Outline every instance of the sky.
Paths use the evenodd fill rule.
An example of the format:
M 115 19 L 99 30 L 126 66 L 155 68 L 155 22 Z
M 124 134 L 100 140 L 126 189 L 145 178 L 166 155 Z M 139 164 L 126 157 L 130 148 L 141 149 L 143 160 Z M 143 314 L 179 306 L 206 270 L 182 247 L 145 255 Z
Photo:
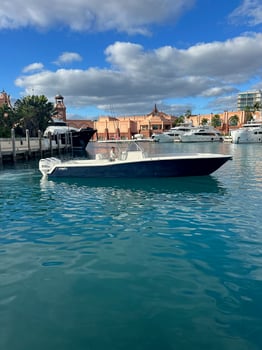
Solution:
M 0 91 L 4 90 L 10 95 L 12 103 L 28 95 L 45 95 L 50 102 L 55 102 L 54 96 L 62 94 L 67 110 L 67 119 L 96 119 L 101 115 L 120 116 L 143 115 L 150 113 L 156 104 L 160 111 L 177 116 L 185 114 L 190 110 L 192 114 L 222 113 L 226 110 L 237 111 L 237 93 L 246 91 L 262 89 L 262 0 L 252 0 L 102 0 L 2 0 L 0 6 Z

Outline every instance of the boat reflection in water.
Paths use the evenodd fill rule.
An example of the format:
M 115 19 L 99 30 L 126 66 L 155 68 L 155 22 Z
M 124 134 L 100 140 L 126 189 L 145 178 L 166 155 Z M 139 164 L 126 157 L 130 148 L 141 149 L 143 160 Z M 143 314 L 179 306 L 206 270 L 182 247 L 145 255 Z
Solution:
M 54 181 L 48 180 L 44 177 L 42 177 L 40 182 L 42 190 L 46 190 L 55 188 L 57 193 L 60 189 L 62 193 L 69 191 L 69 193 L 74 189 L 80 190 L 80 189 L 96 191 L 107 193 L 111 195 L 112 191 L 118 190 L 122 192 L 124 197 L 129 192 L 137 192 L 155 195 L 158 194 L 196 194 L 214 193 L 225 194 L 226 190 L 225 186 L 214 177 L 211 175 L 206 176 L 196 177 L 160 178 L 161 179 L 153 178 L 145 179 L 129 178 L 128 180 L 122 179 L 117 179 L 119 180 L 108 178 L 103 179 L 85 178 L 59 178 Z

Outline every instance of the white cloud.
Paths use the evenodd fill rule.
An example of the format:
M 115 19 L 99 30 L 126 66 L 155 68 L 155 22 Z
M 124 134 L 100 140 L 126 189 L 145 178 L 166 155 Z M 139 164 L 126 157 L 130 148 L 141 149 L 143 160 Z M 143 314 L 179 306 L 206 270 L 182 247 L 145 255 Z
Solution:
M 36 63 L 33 63 L 25 67 L 24 66 L 23 72 L 25 73 L 29 72 L 42 70 L 44 67 L 44 65 L 43 64 L 39 62 L 34 62 Z
M 78 53 L 72 52 L 63 52 L 59 57 L 54 63 L 58 65 L 67 64 L 71 63 L 75 61 L 82 61 L 82 57 Z
M 81 69 L 61 69 L 54 71 L 47 71 L 19 77 L 16 81 L 16 85 L 23 88 L 28 94 L 33 89 L 36 94 L 43 94 L 52 99 L 59 92 L 63 94 L 68 104 L 78 107 L 90 105 L 99 107 L 112 104 L 122 111 L 135 113 L 139 105 L 146 102 L 151 104 L 168 99 L 202 96 L 207 97 L 217 97 L 236 92 L 235 84 L 244 84 L 262 75 L 261 61 L 262 53 L 262 33 L 250 36 L 243 36 L 223 42 L 200 43 L 184 50 L 169 46 L 163 47 L 150 51 L 145 51 L 143 46 L 128 42 L 118 42 L 107 47 L 105 51 L 106 57 L 111 66 L 109 69 L 90 68 L 86 70 Z
M 156 23 L 163 23 L 170 19 L 174 22 L 181 14 L 191 8 L 194 4 L 196 0 L 134 0 L 130 1 L 116 0 L 77 0 L 72 2 L 71 0 L 55 0 L 51 1 L 33 0 L 13 0 L 1 2 L 0 13 L 0 28 L 15 28 L 31 26 L 46 29 L 52 27 L 66 26 L 73 30 L 78 31 L 94 30 L 101 31 L 116 29 L 120 31 L 146 34 L 148 25 Z
M 261 0 L 244 0 L 242 4 L 232 12 L 229 18 L 234 22 L 240 23 L 243 22 L 251 26 L 255 26 L 261 24 L 262 22 L 262 4 Z

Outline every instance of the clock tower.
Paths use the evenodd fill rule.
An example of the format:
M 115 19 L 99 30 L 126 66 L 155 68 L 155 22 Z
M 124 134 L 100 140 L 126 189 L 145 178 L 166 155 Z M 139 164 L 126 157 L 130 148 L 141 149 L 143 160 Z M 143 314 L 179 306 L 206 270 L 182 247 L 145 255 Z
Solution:
M 55 109 L 57 113 L 57 118 L 62 120 L 65 121 L 66 121 L 66 108 L 64 104 L 64 97 L 61 95 L 59 94 L 55 96 Z

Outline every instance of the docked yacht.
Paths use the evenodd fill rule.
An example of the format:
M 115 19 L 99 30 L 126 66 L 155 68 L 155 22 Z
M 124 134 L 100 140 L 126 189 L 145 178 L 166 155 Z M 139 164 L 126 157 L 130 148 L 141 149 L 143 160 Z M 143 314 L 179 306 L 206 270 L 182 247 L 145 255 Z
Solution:
M 53 118 L 45 130 L 43 135 L 45 139 L 50 137 L 54 139 L 58 137 L 58 134 L 61 139 L 61 143 L 66 143 L 66 139 L 70 140 L 71 138 L 73 149 L 81 149 L 85 150 L 88 143 L 96 132 L 96 130 L 90 127 L 82 128 L 78 129 L 78 128 L 68 126 L 64 120 Z
M 184 133 L 185 134 L 180 135 L 180 138 L 181 142 L 214 142 L 223 141 L 223 137 L 221 133 L 213 127 L 211 126 L 200 126 L 202 127 L 197 127 L 193 128 L 189 131 Z
M 184 134 L 186 132 L 190 131 L 195 128 L 191 122 L 189 123 L 181 123 L 178 125 L 174 127 L 170 128 L 171 129 L 167 131 L 159 134 L 153 134 L 152 137 L 154 141 L 159 142 L 169 142 L 180 141 L 180 136 Z
M 236 144 L 243 143 L 261 143 L 262 141 L 262 120 L 253 120 L 242 125 L 242 127 L 234 130 L 231 130 L 230 132 L 232 139 L 232 143 Z

